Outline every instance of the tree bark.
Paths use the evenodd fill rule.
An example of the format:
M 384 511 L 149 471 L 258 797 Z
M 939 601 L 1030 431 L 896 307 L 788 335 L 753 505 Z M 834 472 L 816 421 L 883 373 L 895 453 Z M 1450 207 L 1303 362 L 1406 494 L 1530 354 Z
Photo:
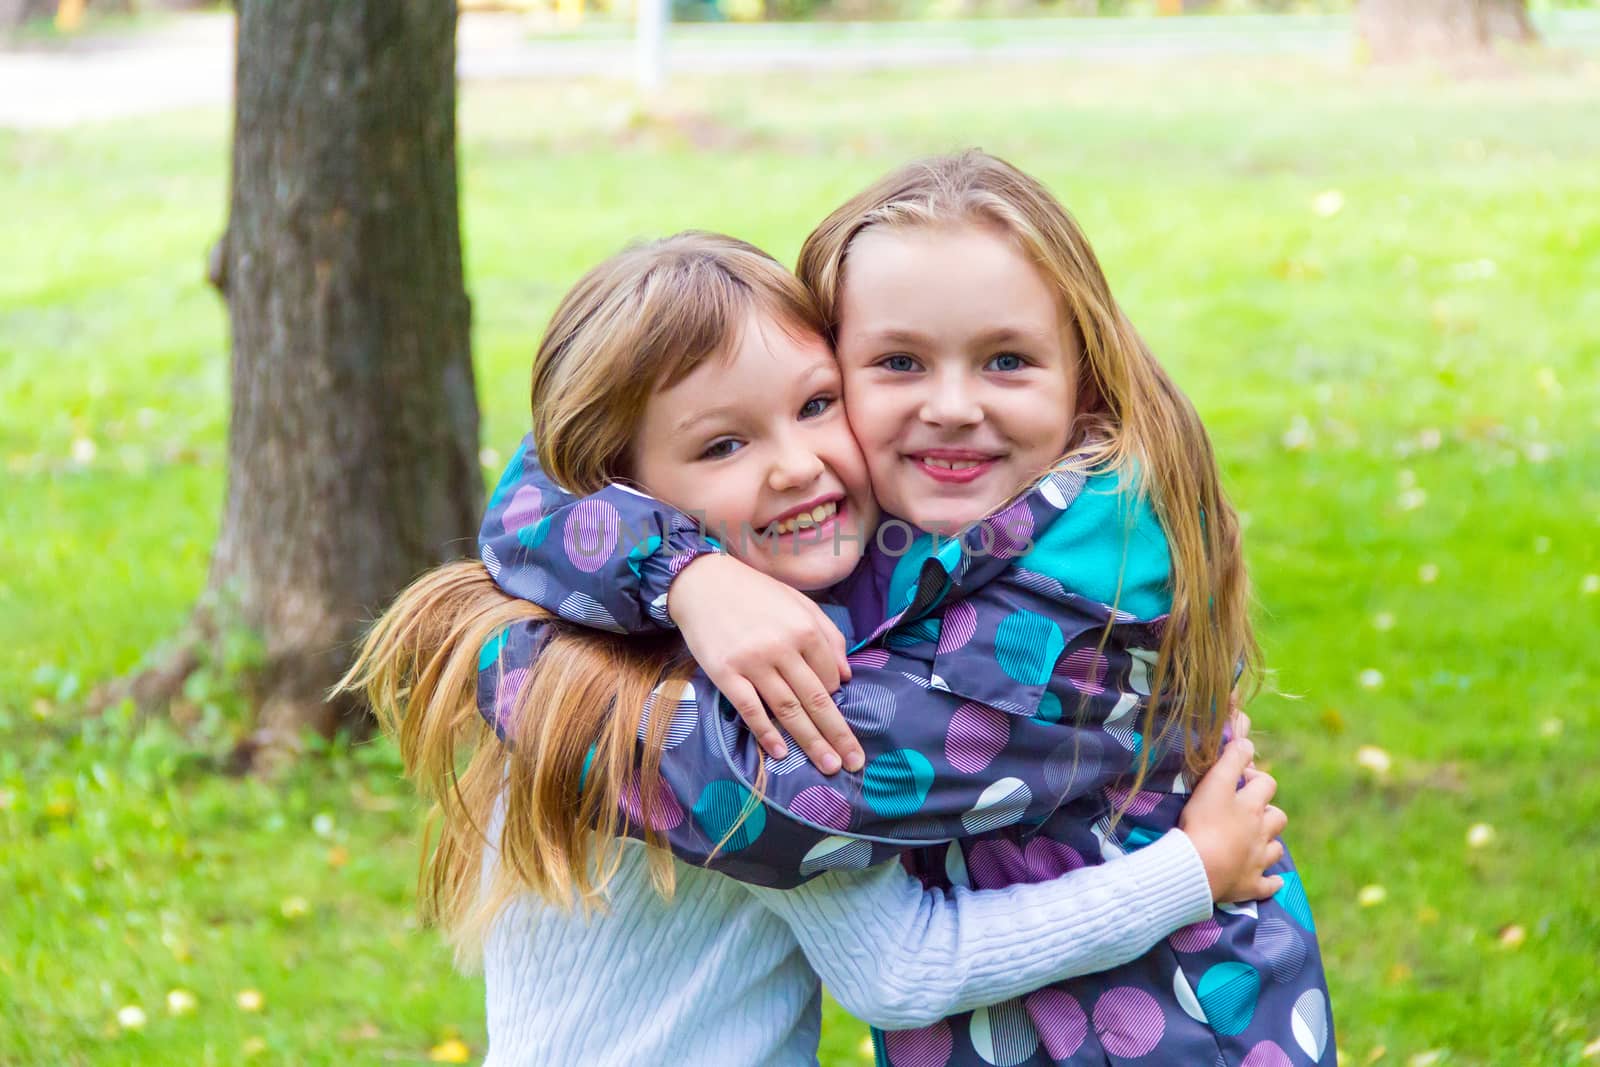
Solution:
M 326 735 L 361 714 L 353 704 L 324 698 L 345 668 L 359 630 L 413 575 L 470 547 L 482 504 L 477 413 L 460 245 L 455 141 L 455 3 L 447 0 L 240 0 L 230 215 L 209 272 L 227 298 L 232 342 L 232 397 L 226 502 L 204 603 L 227 605 L 228 622 L 258 629 L 266 652 L 257 683 L 257 747 L 287 751 L 307 726 Z
M 1419 59 L 1481 56 L 1492 51 L 1496 41 L 1505 39 L 1527 44 L 1537 41 L 1537 34 L 1530 21 L 1525 0 L 1360 0 L 1357 10 L 1357 30 L 1376 62 L 1395 62 Z

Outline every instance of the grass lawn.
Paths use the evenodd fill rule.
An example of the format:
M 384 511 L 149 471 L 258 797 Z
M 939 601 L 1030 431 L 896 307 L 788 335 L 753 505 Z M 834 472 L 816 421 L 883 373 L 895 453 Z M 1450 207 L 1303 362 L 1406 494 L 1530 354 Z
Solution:
M 696 226 L 730 230 L 791 261 L 811 223 L 873 176 L 909 155 L 979 143 L 1045 178 L 1085 224 L 1123 303 L 1209 421 L 1234 499 L 1246 513 L 1263 635 L 1281 692 L 1253 707 L 1319 923 L 1345 1064 L 1578 1064 L 1600 1033 L 1600 660 L 1600 195 L 1599 69 L 1592 55 L 1557 69 L 1470 81 L 1326 71 L 1304 60 L 1188 62 L 1169 68 L 1065 64 L 824 78 L 747 77 L 679 83 L 658 118 L 640 117 L 622 89 L 587 83 L 469 88 L 463 102 L 463 201 L 487 467 L 494 469 L 524 428 L 528 361 L 552 304 L 581 270 L 632 237 Z M 0 135 L 0 1064 L 418 1063 L 484 1047 L 480 982 L 453 974 L 436 937 L 411 919 L 418 814 L 387 745 L 333 746 L 271 785 L 212 773 L 239 712 L 215 677 L 196 677 L 190 735 L 113 720 L 83 726 L 74 704 L 95 681 L 131 667 L 178 624 L 201 584 L 222 498 L 226 319 L 202 274 L 226 205 L 226 115 L 193 113 L 50 133 Z M 864 1027 L 830 1010 L 822 1062 L 862 1063 Z M 1493 827 L 1487 847 L 1467 843 L 1478 823 Z

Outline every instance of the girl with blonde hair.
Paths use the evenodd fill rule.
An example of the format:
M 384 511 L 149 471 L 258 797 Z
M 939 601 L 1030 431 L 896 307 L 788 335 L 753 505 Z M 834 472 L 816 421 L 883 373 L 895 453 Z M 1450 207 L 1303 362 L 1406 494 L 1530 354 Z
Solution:
M 435 802 L 440 840 L 427 856 L 421 887 L 425 915 L 446 927 L 463 959 L 484 955 L 492 1064 L 573 1062 L 814 1063 L 819 1027 L 819 971 L 845 1006 L 882 1027 L 918 1025 L 1073 974 L 1123 963 L 1221 900 L 1250 896 L 1274 854 L 1264 775 L 1243 795 L 1231 786 L 1250 758 L 1247 742 L 1236 746 L 1182 826 L 1128 860 L 994 892 L 922 888 L 896 864 L 869 865 L 929 839 L 881 819 L 853 838 L 833 831 L 847 799 L 802 758 L 769 766 L 675 638 L 631 639 L 563 622 L 621 628 L 600 603 L 573 591 L 550 612 L 498 590 L 491 576 L 537 592 L 527 560 L 548 549 L 585 576 L 619 565 L 647 582 L 736 563 L 792 591 L 828 589 L 852 572 L 879 514 L 840 403 L 838 373 L 809 293 L 774 261 L 745 243 L 709 234 L 686 234 L 623 252 L 584 276 L 558 307 L 534 363 L 534 432 L 493 499 L 490 524 L 504 538 L 477 562 L 447 565 L 414 582 L 372 629 L 345 685 L 365 691 L 422 792 Z M 728 543 L 728 558 L 699 560 L 695 526 L 679 518 L 628 528 L 608 501 L 573 503 L 551 478 L 581 494 L 630 480 L 624 501 L 654 505 L 640 490 L 700 513 L 708 524 L 759 533 L 758 544 Z M 885 716 L 883 666 L 843 667 L 861 714 Z M 803 799 L 786 811 L 765 803 L 765 783 L 782 781 Z M 827 674 L 841 669 L 842 641 L 810 666 Z M 927 814 L 956 824 L 962 807 L 934 804 Z M 853 536 L 855 549 L 838 552 L 821 533 Z M 779 885 L 819 876 L 793 892 L 733 880 Z M 899 707 L 908 722 L 922 714 L 914 697 Z
M 1225 497 L 1204 426 L 1120 310 L 1083 232 L 1037 179 L 978 151 L 902 166 L 839 208 L 804 243 L 798 274 L 820 303 L 840 367 L 850 420 L 886 518 L 864 564 L 839 591 L 854 615 L 853 664 L 894 662 L 881 705 L 921 692 L 944 712 L 895 726 L 894 750 L 879 748 L 880 718 L 839 702 L 868 759 L 854 772 L 851 743 L 826 727 L 848 758 L 834 790 L 849 801 L 834 823 L 852 832 L 892 814 L 904 833 L 956 832 L 957 846 L 919 851 L 910 863 L 928 886 L 1004 887 L 1139 853 L 1181 820 L 1196 774 L 1215 761 L 1234 684 L 1250 689 L 1258 667 L 1237 518 Z M 1311 915 L 1301 878 L 1284 854 L 1269 898 L 1222 908 L 1130 963 L 943 1020 L 930 1028 L 878 1034 L 879 1058 L 893 1064 L 1326 1063 L 1333 1054 L 1331 1014 Z M 808 663 L 821 658 L 804 609 L 784 614 L 763 597 L 771 582 L 722 563 L 711 585 L 635 567 L 574 569 L 556 551 L 533 551 L 499 582 L 526 597 L 532 575 L 550 591 L 543 603 L 584 595 L 627 630 L 656 628 L 666 589 L 687 646 L 730 696 L 755 692 L 780 714 L 779 742 L 798 736 L 815 689 L 830 682 L 789 665 L 773 673 L 770 634 L 787 631 Z M 616 497 L 626 522 L 671 522 L 673 511 L 609 488 L 573 508 Z M 765 788 L 767 809 L 823 810 L 777 776 Z M 962 781 L 972 802 L 953 827 L 943 815 Z M 772 730 L 758 708 L 733 700 L 758 731 Z M 880 535 L 896 522 L 914 535 L 896 547 Z M 481 542 L 491 552 L 499 541 L 491 522 Z

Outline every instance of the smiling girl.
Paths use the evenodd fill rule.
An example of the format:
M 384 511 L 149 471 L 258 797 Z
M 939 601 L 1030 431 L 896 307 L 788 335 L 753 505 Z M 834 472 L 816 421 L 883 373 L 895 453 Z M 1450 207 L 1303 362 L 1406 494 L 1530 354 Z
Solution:
M 1184 824 L 1137 857 L 994 893 L 921 888 L 897 863 L 868 867 L 906 844 L 886 826 L 879 844 L 835 835 L 815 820 L 837 820 L 845 801 L 809 763 L 769 769 L 803 799 L 793 813 L 762 807 L 740 774 L 702 759 L 708 743 L 760 773 L 760 753 L 674 641 L 641 642 L 578 629 L 492 585 L 546 547 L 584 575 L 615 565 L 661 580 L 695 559 L 677 548 L 692 527 L 671 521 L 625 539 L 613 505 L 595 499 L 560 511 L 565 496 L 520 451 L 493 502 L 494 528 L 507 537 L 479 563 L 451 564 L 419 579 L 375 625 L 345 685 L 365 689 L 422 791 L 437 802 L 443 833 L 422 881 L 424 912 L 446 926 L 464 956 L 485 955 L 491 1063 L 815 1063 L 821 974 L 849 1010 L 882 1026 L 915 1026 L 1070 975 L 1123 963 L 1212 906 L 1271 888 L 1260 872 L 1275 856 L 1270 778 L 1258 774 L 1244 793 L 1232 789 L 1251 752 L 1241 741 L 1203 786 Z M 851 573 L 878 512 L 839 401 L 841 383 L 808 293 L 776 263 L 741 241 L 692 233 L 621 253 L 584 277 L 558 308 L 536 359 L 532 394 L 538 463 L 563 484 L 590 493 L 623 478 L 722 527 L 762 534 L 731 549 L 743 565 L 785 591 L 827 588 Z M 822 875 L 790 893 L 742 883 L 624 839 L 626 833 L 761 883 Z M 562 615 L 616 626 L 599 603 L 575 593 L 561 598 Z M 884 714 L 880 667 L 861 668 L 857 704 Z M 971 803 L 959 789 L 928 808 L 953 819 Z M 852 531 L 854 551 L 837 552 L 819 533 Z M 457 745 L 472 751 L 458 775 Z

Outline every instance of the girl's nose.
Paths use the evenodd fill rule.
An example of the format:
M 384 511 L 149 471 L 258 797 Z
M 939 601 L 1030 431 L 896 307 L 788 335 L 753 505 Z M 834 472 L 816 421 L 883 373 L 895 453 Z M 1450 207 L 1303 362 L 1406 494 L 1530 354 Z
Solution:
M 825 469 L 824 463 L 814 450 L 795 440 L 790 440 L 781 448 L 769 473 L 769 487 L 776 492 L 787 492 L 802 488 L 817 480 Z
M 942 427 L 970 426 L 983 421 L 984 413 L 970 382 L 966 380 L 965 374 L 957 372 L 930 377 L 929 391 L 918 411 L 923 422 Z

